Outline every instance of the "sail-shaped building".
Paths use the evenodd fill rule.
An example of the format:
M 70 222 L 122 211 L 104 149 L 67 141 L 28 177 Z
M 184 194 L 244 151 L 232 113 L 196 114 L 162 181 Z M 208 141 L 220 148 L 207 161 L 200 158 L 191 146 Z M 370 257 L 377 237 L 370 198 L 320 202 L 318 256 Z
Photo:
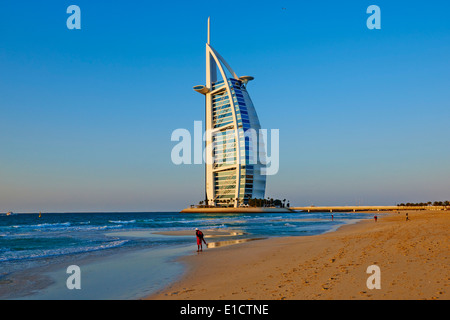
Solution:
M 247 90 L 247 84 L 254 78 L 249 76 L 238 76 L 218 52 L 211 46 L 210 37 L 210 21 L 208 17 L 208 33 L 206 47 L 206 84 L 195 86 L 194 90 L 205 96 L 206 111 L 205 124 L 206 141 L 205 146 L 205 182 L 206 202 L 209 206 L 220 207 L 238 207 L 248 204 L 249 199 L 264 199 L 266 183 L 266 177 L 263 173 L 266 154 L 266 148 L 260 134 L 261 126 L 253 104 Z

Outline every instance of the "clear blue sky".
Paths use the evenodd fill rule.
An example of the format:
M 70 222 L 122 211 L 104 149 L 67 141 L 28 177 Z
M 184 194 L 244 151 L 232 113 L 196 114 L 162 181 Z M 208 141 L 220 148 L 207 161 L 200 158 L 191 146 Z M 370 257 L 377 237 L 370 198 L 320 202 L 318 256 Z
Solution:
M 450 199 L 450 1 L 242 1 L 225 3 L 218 1 L 23 1 L 0 2 L 0 212 L 75 211 L 138 211 L 177 210 L 203 199 L 203 165 L 174 166 L 169 154 L 175 143 L 170 141 L 171 132 L 178 128 L 192 129 L 194 120 L 204 120 L 204 99 L 191 88 L 205 82 L 205 49 L 207 16 L 212 18 L 212 44 L 240 75 L 253 75 L 255 79 L 248 88 L 264 128 L 280 130 L 280 169 L 277 175 L 268 177 L 267 196 L 290 199 L 292 205 L 370 205 Z M 66 29 L 67 7 L 73 3 L 81 8 L 81 30 Z M 368 30 L 366 8 L 373 3 L 381 8 L 381 30 Z

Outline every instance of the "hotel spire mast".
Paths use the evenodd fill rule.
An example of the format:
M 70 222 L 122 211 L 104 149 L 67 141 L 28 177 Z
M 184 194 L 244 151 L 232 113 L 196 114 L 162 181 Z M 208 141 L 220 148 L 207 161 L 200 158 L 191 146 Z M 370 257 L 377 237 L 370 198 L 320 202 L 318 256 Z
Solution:
M 208 17 L 208 22 L 207 37 L 207 44 L 210 45 L 210 17 Z

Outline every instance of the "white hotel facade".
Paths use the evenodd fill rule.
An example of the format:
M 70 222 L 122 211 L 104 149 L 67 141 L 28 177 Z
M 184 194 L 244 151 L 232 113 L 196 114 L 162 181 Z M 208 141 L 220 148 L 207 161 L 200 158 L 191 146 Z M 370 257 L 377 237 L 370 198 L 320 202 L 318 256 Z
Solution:
M 247 204 L 249 199 L 253 198 L 264 199 L 266 183 L 266 176 L 261 171 L 264 167 L 266 153 L 264 143 L 259 134 L 261 127 L 258 117 L 251 99 L 247 91 L 247 84 L 254 78 L 249 76 L 238 76 L 218 52 L 210 44 L 210 21 L 208 17 L 208 34 L 206 46 L 206 84 L 195 86 L 194 90 L 205 96 L 206 112 L 205 126 L 206 132 L 205 160 L 206 164 L 205 173 L 205 181 L 206 201 L 208 205 L 216 207 L 238 207 Z

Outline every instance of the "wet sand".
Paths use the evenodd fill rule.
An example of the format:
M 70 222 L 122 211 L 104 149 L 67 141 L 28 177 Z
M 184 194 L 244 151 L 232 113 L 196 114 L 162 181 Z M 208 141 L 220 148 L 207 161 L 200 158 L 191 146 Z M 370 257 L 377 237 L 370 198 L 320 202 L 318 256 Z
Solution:
M 405 212 L 378 215 L 378 221 L 365 220 L 355 224 L 343 226 L 336 231 L 315 236 L 273 238 L 228 246 L 204 249 L 201 253 L 183 257 L 181 261 L 188 267 L 185 275 L 177 282 L 146 299 L 207 300 L 230 299 L 257 299 L 261 300 L 290 299 L 427 299 L 450 299 L 450 250 L 448 233 L 450 224 L 450 211 L 408 211 L 409 221 L 405 220 Z M 380 277 L 381 289 L 368 289 L 366 283 L 369 276 L 366 269 L 373 264 L 380 268 Z
M 203 233 L 205 238 L 224 237 L 240 235 L 246 234 L 243 231 L 239 230 L 234 230 L 230 229 L 224 230 L 206 229 L 208 230 L 202 230 Z M 153 234 L 165 235 L 174 236 L 186 236 L 195 237 L 195 231 L 191 230 L 178 230 L 174 231 L 169 231 L 153 232 Z

